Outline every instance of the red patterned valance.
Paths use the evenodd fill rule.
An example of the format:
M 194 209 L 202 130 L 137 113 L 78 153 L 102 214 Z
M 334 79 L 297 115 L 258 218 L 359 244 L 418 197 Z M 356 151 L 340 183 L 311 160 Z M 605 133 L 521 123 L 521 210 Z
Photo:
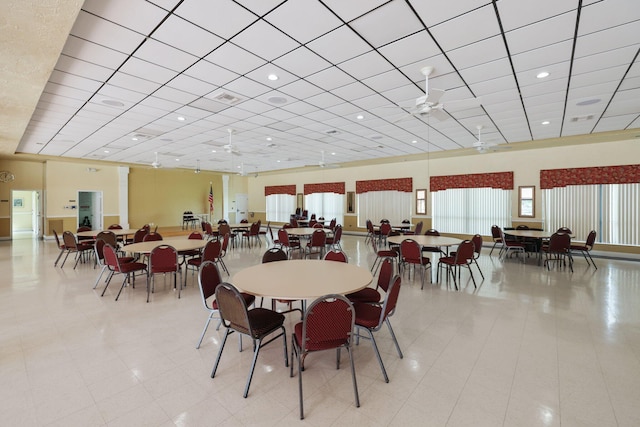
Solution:
M 540 170 L 540 185 L 541 189 L 548 189 L 570 185 L 618 184 L 633 183 L 640 183 L 640 165 L 634 165 L 610 166 L 597 167 L 575 168 L 544 170 Z
M 430 190 L 433 192 L 449 189 L 460 188 L 495 188 L 509 190 L 514 189 L 514 178 L 512 170 L 511 172 L 482 173 L 483 174 L 470 174 L 443 176 L 432 176 L 430 179 Z
M 372 191 L 390 191 L 411 192 L 413 191 L 412 178 L 398 178 L 396 179 L 366 180 L 367 181 L 356 181 L 356 193 L 360 194 Z
M 345 194 L 345 182 L 333 182 L 331 183 L 324 183 L 304 184 L 304 193 L 305 195 L 317 193 L 330 193 Z
M 277 194 L 287 194 L 295 196 L 296 194 L 296 185 L 281 185 L 279 186 L 265 186 L 265 196 L 267 196 Z

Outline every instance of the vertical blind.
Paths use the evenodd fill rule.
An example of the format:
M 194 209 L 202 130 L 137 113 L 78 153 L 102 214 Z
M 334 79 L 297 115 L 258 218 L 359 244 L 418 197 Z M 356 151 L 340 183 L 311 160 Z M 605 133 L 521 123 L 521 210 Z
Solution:
M 585 240 L 589 232 L 594 229 L 597 233 L 597 242 L 624 245 L 640 245 L 640 216 L 637 209 L 640 204 L 640 183 L 631 184 L 612 184 L 570 185 L 542 190 L 543 213 L 546 229 L 552 231 L 565 226 L 571 229 L 576 239 Z
M 323 217 L 327 220 L 334 218 L 336 218 L 336 224 L 343 224 L 344 220 L 344 203 L 345 205 L 344 195 L 331 192 L 326 193 L 314 193 L 305 195 L 305 209 L 309 211 L 309 215 L 315 213 L 317 217 Z
M 389 219 L 391 223 L 397 224 L 411 217 L 411 211 L 412 193 L 401 191 L 369 191 L 358 195 L 357 201 L 358 205 L 358 227 L 366 227 L 366 219 L 371 219 L 374 224 L 378 223 L 380 219 L 384 218 Z
M 495 224 L 503 227 L 511 223 L 511 204 L 512 190 L 507 190 L 491 188 L 452 188 L 432 193 L 432 226 L 440 232 L 466 234 L 482 234 L 486 235 L 490 233 L 491 226 Z
M 290 215 L 295 212 L 296 204 L 296 196 L 288 194 L 271 194 L 266 196 L 266 217 L 267 221 L 281 222 L 288 223 L 290 219 Z

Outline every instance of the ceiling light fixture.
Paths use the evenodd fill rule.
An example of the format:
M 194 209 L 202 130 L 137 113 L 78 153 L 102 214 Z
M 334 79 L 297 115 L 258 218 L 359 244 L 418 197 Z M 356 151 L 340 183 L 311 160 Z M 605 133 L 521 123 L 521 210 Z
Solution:
M 418 143 L 417 142 L 417 140 L 412 140 L 411 142 L 414 144 Z
M 545 121 L 541 122 L 542 125 L 546 125 L 550 124 L 550 121 Z
M 272 141 L 272 138 L 271 137 L 267 137 L 266 140 L 268 141 Z
M 178 115 L 177 120 L 181 121 L 185 121 L 186 120 L 185 117 L 181 116 L 179 116 Z
M 598 98 L 590 98 L 592 99 L 588 99 L 580 101 L 575 104 L 578 106 L 586 106 L 598 103 L 602 100 Z
M 542 79 L 547 77 L 551 74 L 548 72 L 544 71 L 539 73 L 535 76 L 539 79 Z
M 107 154 L 111 152 L 108 150 L 104 150 L 104 153 L 108 153 Z
M 270 74 L 269 73 L 268 78 L 270 81 L 274 81 L 278 80 L 279 77 L 275 74 Z
M 197 166 L 194 172 L 194 173 L 198 174 L 201 173 L 199 158 L 197 161 Z
M 133 142 L 134 141 L 138 141 L 138 138 L 134 137 L 132 137 Z
M 363 118 L 365 117 L 361 114 L 356 117 L 359 121 L 360 120 L 365 119 Z

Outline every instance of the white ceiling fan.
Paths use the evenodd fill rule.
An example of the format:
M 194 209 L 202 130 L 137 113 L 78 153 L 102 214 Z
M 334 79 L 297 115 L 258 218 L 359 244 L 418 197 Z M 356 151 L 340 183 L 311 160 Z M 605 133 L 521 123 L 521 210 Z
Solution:
M 325 154 L 324 150 L 321 150 L 321 159 L 318 163 L 318 166 L 321 168 L 337 168 L 340 166 L 339 165 L 331 163 L 326 163 L 325 160 Z
M 484 127 L 481 125 L 477 125 L 476 128 L 478 131 L 478 136 L 477 141 L 473 142 L 473 147 L 480 153 L 486 153 L 492 151 L 497 151 L 497 150 L 510 148 L 510 147 L 502 145 L 492 142 L 483 141 L 481 137 L 481 131 Z
M 460 100 L 452 101 L 446 104 L 440 102 L 440 99 L 445 95 L 446 91 L 441 89 L 429 88 L 429 77 L 435 69 L 431 66 L 425 66 L 420 71 L 425 77 L 425 95 L 418 97 L 415 101 L 415 105 L 412 109 L 411 114 L 419 117 L 432 116 L 441 121 L 446 120 L 450 117 L 448 111 L 460 110 L 477 107 L 481 105 L 480 98 L 471 98 Z
M 239 156 L 243 155 L 241 153 L 234 149 L 232 142 L 232 136 L 234 132 L 234 130 L 230 128 L 227 130 L 229 134 L 229 143 L 223 146 L 224 151 L 233 155 Z
M 155 161 L 151 163 L 151 166 L 156 169 L 161 167 L 162 166 L 158 159 L 158 152 L 155 152 Z

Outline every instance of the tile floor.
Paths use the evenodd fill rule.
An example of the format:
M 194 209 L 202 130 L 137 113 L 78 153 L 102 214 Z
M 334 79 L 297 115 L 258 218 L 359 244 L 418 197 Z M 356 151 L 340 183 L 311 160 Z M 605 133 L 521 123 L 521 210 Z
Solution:
M 209 376 L 222 335 L 211 328 L 200 350 L 194 349 L 206 316 L 193 278 L 180 299 L 160 277 L 151 303 L 147 304 L 142 280 L 136 289 L 126 288 L 118 302 L 113 301 L 118 288 L 113 283 L 104 297 L 91 288 L 97 272 L 88 264 L 53 268 L 57 250 L 54 243 L 26 239 L 0 243 L 0 420 L 2 426 L 215 426 L 273 425 L 462 426 L 640 426 L 640 271 L 638 262 L 597 259 L 599 269 L 588 268 L 582 258 L 576 258 L 574 274 L 564 270 L 546 271 L 530 261 L 525 264 L 512 260 L 501 262 L 485 248 L 480 263 L 486 278 L 476 291 L 463 273 L 464 290 L 456 292 L 443 285 L 427 285 L 420 291 L 419 280 L 404 278 L 397 313 L 391 318 L 405 358 L 399 360 L 386 329 L 376 334 L 391 381 L 385 384 L 369 342 L 364 341 L 354 350 L 361 405 L 355 408 L 346 356 L 340 371 L 334 369 L 335 352 L 308 356 L 304 378 L 306 419 L 299 422 L 297 381 L 284 366 L 278 341 L 262 349 L 247 400 L 241 397 L 251 358 L 251 351 L 238 352 L 235 338 L 227 345 L 215 380 Z M 344 236 L 344 248 L 353 263 L 369 266 L 374 258 L 362 236 Z M 236 249 L 226 260 L 232 274 L 260 260 L 263 249 Z M 286 325 L 290 331 L 296 315 L 290 315 Z

